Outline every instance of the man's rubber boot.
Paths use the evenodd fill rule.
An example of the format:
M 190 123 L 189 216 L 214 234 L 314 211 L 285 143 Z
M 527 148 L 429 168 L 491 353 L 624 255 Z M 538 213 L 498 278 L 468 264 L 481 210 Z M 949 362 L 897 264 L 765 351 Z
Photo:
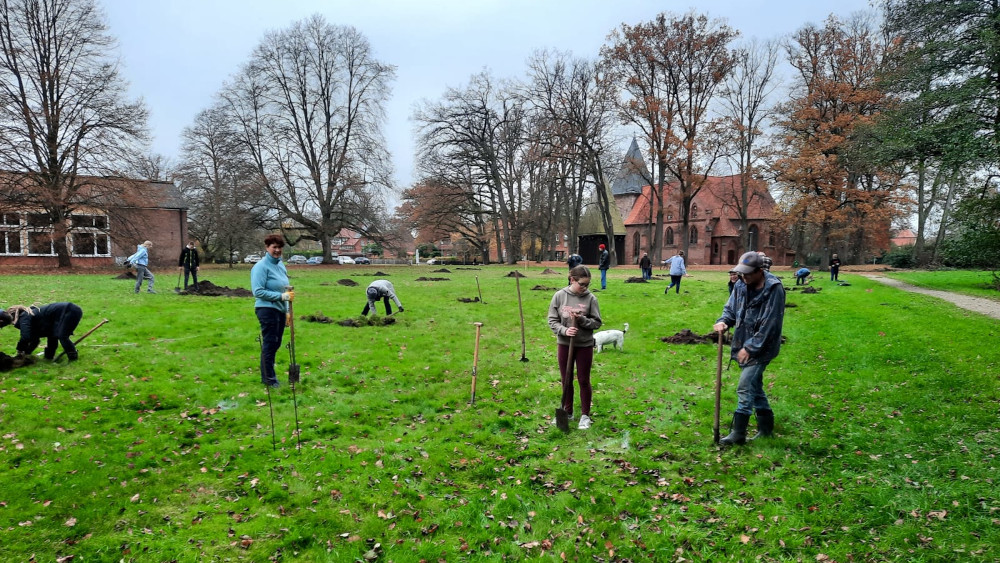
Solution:
M 733 416 L 730 434 L 720 440 L 719 444 L 724 446 L 739 445 L 745 444 L 746 440 L 746 432 L 751 415 L 737 412 Z
M 772 410 L 768 409 L 757 409 L 756 414 L 758 429 L 756 434 L 750 438 L 751 441 L 760 438 L 768 438 L 773 436 L 774 424 L 774 414 Z
M 558 429 L 564 432 L 569 432 L 569 417 L 568 413 L 561 407 L 556 409 L 556 425 Z

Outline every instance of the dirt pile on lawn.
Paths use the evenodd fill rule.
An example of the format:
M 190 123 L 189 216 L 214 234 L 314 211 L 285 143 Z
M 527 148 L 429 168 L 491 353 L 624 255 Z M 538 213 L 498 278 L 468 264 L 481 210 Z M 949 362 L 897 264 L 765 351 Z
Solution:
M 382 317 L 376 316 L 370 317 L 350 318 L 339 321 L 337 324 L 347 327 L 385 326 L 396 324 L 396 319 L 391 316 L 386 316 Z
M 522 278 L 526 277 L 525 275 L 520 273 L 516 271 L 512 271 L 509 273 L 504 277 L 517 278 Z
M 352 287 L 360 285 L 358 283 L 350 279 L 341 279 L 337 281 L 337 283 L 342 286 Z
M 313 322 L 327 324 L 331 324 L 335 322 L 334 320 L 326 316 L 318 311 L 314 314 L 301 316 L 300 318 L 308 322 Z
M 460 298 L 456 299 L 460 302 L 467 303 L 473 303 L 478 302 L 480 301 L 478 297 L 470 298 L 466 298 L 462 297 L 464 298 Z
M 385 277 L 389 276 L 389 274 L 378 271 L 373 273 L 355 273 L 350 275 L 357 277 L 373 277 L 371 276 L 380 277 Z
M 558 274 L 561 272 L 558 272 L 549 268 L 547 268 L 541 273 L 544 275 L 551 275 Z
M 134 280 L 136 278 L 135 273 L 131 270 L 127 270 L 112 279 L 130 279 Z
M 36 361 L 35 357 L 31 355 L 23 355 L 10 356 L 4 353 L 0 352 L 0 372 L 5 372 L 13 370 L 13 369 L 34 364 Z
M 530 289 L 533 291 L 555 291 L 559 289 L 559 288 L 550 287 L 539 285 L 537 285 Z
M 688 329 L 684 329 L 671 336 L 659 338 L 662 342 L 674 344 L 717 344 L 717 332 L 713 331 L 702 335 L 697 334 Z M 727 332 L 723 334 L 723 343 L 728 345 L 731 341 L 731 334 Z
M 635 277 L 633 276 L 625 280 L 625 283 L 648 283 L 648 281 L 643 278 L 639 277 Z
M 452 273 L 451 271 L 446 268 L 439 268 L 441 269 L 433 270 L 432 269 L 432 273 Z
M 449 278 L 427 277 L 423 277 L 423 276 L 418 278 L 414 281 L 450 281 L 450 279 Z
M 188 295 L 214 297 L 220 296 L 231 297 L 252 297 L 253 293 L 249 290 L 244 288 L 232 288 L 224 286 L 218 286 L 207 280 L 200 280 L 198 284 L 198 291 L 194 291 L 193 286 L 189 286 L 189 290 L 182 290 L 178 292 L 181 295 Z

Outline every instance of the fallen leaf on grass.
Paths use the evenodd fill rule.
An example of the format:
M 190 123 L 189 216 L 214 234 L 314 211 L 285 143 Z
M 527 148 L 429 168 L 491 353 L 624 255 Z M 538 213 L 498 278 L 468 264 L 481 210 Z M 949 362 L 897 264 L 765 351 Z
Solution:
M 63 524 L 68 527 L 73 527 L 77 523 L 77 519 L 75 517 L 71 517 Z

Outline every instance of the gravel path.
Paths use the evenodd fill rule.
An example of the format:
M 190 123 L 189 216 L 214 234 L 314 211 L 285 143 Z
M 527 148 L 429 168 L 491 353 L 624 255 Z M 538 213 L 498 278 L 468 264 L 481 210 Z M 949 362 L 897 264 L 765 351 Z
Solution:
M 891 278 L 875 274 L 861 273 L 859 274 L 886 285 L 907 291 L 928 295 L 948 301 L 961 308 L 988 316 L 1000 320 L 1000 303 L 989 299 L 970 296 L 938 290 L 933 290 L 919 287 Z

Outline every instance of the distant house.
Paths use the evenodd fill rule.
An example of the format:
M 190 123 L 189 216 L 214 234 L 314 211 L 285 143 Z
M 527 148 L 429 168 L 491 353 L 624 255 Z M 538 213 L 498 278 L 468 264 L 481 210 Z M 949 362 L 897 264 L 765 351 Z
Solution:
M 137 245 L 146 240 L 151 240 L 150 261 L 152 266 L 175 265 L 180 251 L 188 239 L 187 226 L 187 205 L 176 186 L 169 182 L 135 180 L 113 177 L 85 177 L 81 195 L 88 203 L 76 208 L 69 219 L 67 244 L 74 267 L 90 268 L 110 266 L 135 252 Z M 4 198 L 0 203 L 0 264 L 49 267 L 58 265 L 54 242 L 54 229 L 48 214 L 24 204 L 16 204 Z
M 893 237 L 890 240 L 891 245 L 898 247 L 914 245 L 916 242 L 916 235 L 911 229 L 902 229 Z

